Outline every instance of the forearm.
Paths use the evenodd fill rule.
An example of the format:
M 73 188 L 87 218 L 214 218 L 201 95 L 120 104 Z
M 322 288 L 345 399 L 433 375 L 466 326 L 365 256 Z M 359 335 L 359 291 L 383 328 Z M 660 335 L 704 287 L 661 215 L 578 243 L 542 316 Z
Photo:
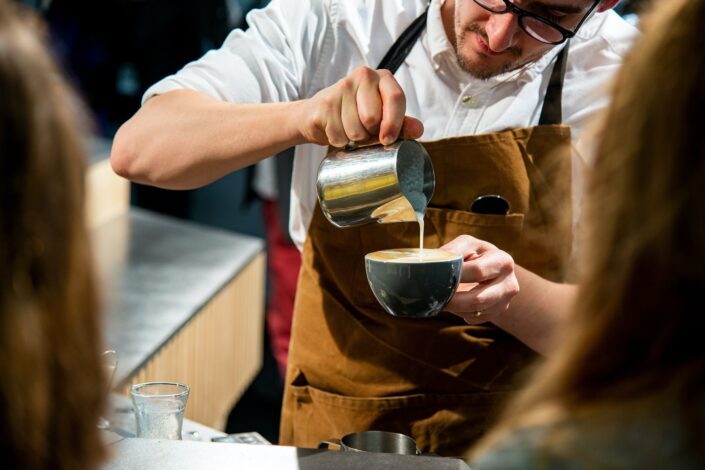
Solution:
M 150 99 L 134 116 L 121 127 L 115 137 L 111 157 L 111 162 L 116 173 L 136 182 L 172 189 L 189 189 L 207 184 L 231 172 L 249 165 L 287 148 L 304 142 L 296 125 L 297 119 L 298 103 L 252 104 L 236 104 L 218 101 L 197 92 L 186 90 L 177 90 Z
M 577 288 L 573 285 L 555 283 L 544 279 L 520 266 L 516 266 L 516 274 L 520 287 L 520 292 L 516 295 L 507 311 L 494 315 L 493 323 L 514 336 L 528 346 L 540 353 L 546 355 L 550 353 L 555 339 L 555 335 L 559 325 L 568 315 L 572 308 Z

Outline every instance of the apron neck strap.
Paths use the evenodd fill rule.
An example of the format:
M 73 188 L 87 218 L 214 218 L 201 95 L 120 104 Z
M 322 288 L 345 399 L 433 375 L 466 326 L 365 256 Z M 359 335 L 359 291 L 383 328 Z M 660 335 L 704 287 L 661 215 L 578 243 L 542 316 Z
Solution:
M 388 69 L 394 74 L 405 60 L 426 26 L 426 20 L 428 11 L 428 7 L 419 17 L 415 19 L 399 37 L 387 52 L 377 67 L 377 69 Z
M 557 56 L 551 75 L 545 97 L 544 103 L 539 121 L 539 125 L 562 124 L 562 92 L 568 52 L 569 42 L 567 42 L 564 47 Z

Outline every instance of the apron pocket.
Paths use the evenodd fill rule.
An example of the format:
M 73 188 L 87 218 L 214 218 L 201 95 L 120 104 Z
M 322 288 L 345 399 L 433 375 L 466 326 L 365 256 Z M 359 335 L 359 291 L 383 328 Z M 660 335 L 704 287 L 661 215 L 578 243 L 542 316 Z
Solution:
M 495 413 L 508 397 L 509 392 L 486 392 L 455 394 L 416 394 L 382 397 L 355 397 L 338 394 L 322 390 L 307 383 L 301 372 L 288 388 L 293 397 L 293 437 L 297 446 L 314 447 L 321 441 L 333 438 L 340 438 L 350 433 L 371 430 L 398 432 L 412 436 L 417 442 L 417 447 L 423 452 L 434 452 L 440 455 L 459 456 L 487 430 Z
M 439 248 L 461 235 L 466 234 L 491 243 L 512 254 L 519 247 L 524 220 L 524 214 L 516 213 L 506 215 L 479 214 L 458 210 L 428 207 L 425 214 L 424 248 Z M 365 254 L 378 250 L 419 247 L 419 231 L 416 223 L 393 223 L 391 224 L 378 224 L 365 231 L 361 238 L 361 244 Z M 353 277 L 353 290 L 352 297 L 353 303 L 359 306 L 372 307 L 381 309 L 369 286 L 363 262 L 362 266 L 357 265 Z
M 514 213 L 506 215 L 478 214 L 465 211 L 435 208 L 429 207 L 426 211 L 425 218 L 426 222 L 424 242 L 427 246 L 437 248 L 451 241 L 461 235 L 466 234 L 491 243 L 508 251 L 510 247 L 517 243 L 522 231 L 524 220 L 524 214 Z

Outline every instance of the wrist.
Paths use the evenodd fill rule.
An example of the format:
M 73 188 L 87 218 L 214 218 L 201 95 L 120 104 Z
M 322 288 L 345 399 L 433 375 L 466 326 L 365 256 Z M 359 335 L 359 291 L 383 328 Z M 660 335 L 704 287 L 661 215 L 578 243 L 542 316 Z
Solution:
M 288 133 L 292 141 L 292 145 L 297 145 L 314 142 L 310 136 L 309 125 L 308 120 L 311 114 L 308 108 L 309 100 L 306 99 L 286 103 L 289 108 L 286 111 L 287 118 L 289 121 L 290 125 Z

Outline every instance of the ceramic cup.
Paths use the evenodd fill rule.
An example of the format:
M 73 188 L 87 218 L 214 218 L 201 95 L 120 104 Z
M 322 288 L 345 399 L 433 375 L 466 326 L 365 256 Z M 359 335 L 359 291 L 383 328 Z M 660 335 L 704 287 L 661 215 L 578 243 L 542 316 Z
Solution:
M 437 249 L 424 249 L 422 256 L 417 248 L 376 251 L 365 256 L 366 273 L 369 284 L 377 300 L 387 312 L 394 316 L 410 318 L 421 318 L 437 315 L 448 303 L 456 291 L 460 280 L 463 259 L 461 255 Z

